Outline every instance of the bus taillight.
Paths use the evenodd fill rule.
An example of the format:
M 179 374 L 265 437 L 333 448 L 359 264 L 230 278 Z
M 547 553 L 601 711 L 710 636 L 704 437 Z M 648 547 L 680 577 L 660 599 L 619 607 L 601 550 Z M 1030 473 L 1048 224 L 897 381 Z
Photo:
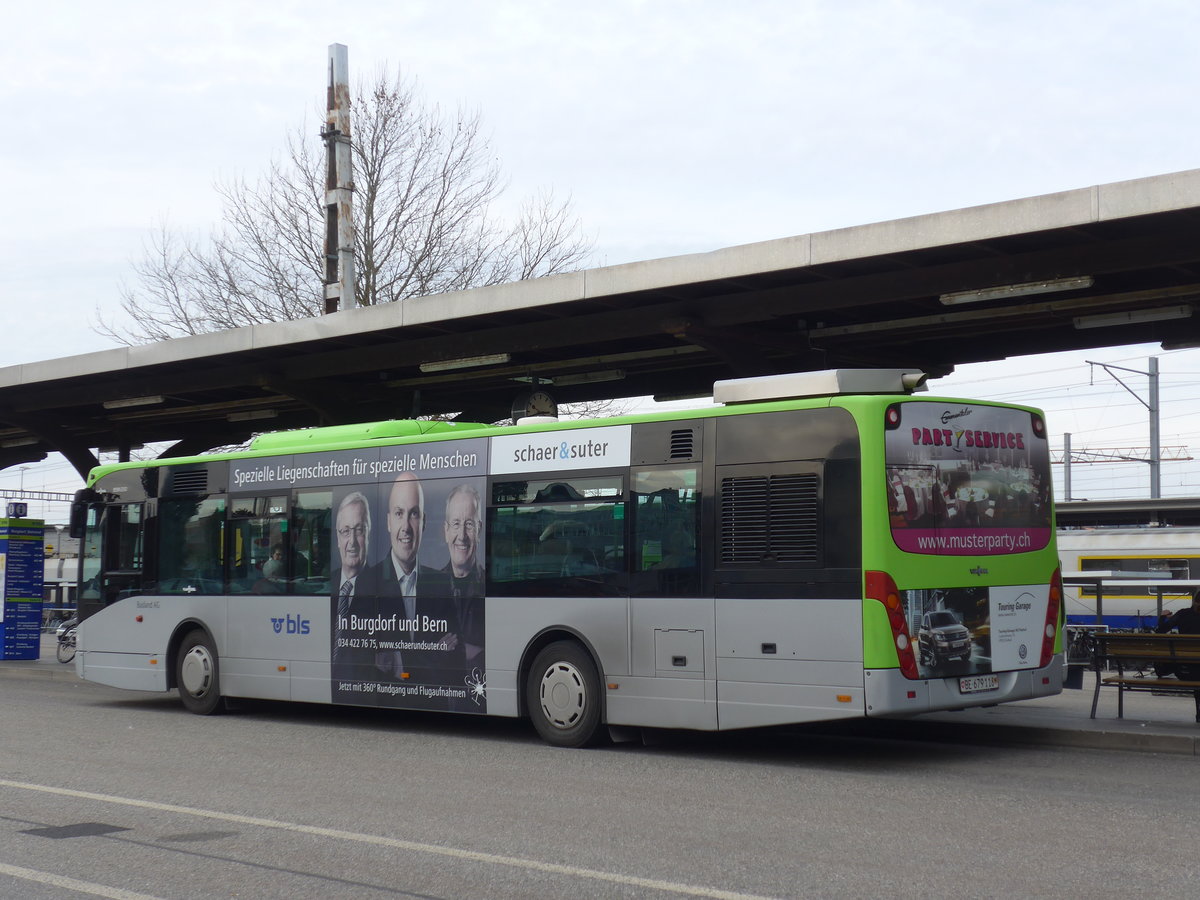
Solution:
M 1056 568 L 1051 579 L 1040 663 L 1043 667 L 1048 665 L 1053 655 L 1055 640 L 1058 629 L 1062 599 L 1062 584 L 1060 568 Z
M 886 572 L 868 571 L 865 574 L 865 591 L 867 598 L 876 600 L 882 603 L 886 610 L 901 671 L 907 678 L 915 680 L 920 678 L 899 591 L 892 577 Z

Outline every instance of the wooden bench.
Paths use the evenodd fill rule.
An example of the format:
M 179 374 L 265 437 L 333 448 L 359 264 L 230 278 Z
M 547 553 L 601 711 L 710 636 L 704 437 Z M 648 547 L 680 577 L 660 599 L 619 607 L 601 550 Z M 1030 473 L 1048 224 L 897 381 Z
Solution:
M 1200 673 L 1200 635 L 1097 632 L 1091 636 L 1094 646 L 1092 664 L 1097 677 L 1090 718 L 1095 718 L 1100 689 L 1103 684 L 1118 687 L 1118 717 L 1123 719 L 1123 698 L 1126 691 L 1149 691 L 1160 693 L 1191 696 L 1200 689 L 1200 680 L 1184 680 L 1174 677 L 1149 677 L 1127 673 L 1162 664 L 1192 666 L 1195 673 Z M 1115 668 L 1116 674 L 1105 674 Z

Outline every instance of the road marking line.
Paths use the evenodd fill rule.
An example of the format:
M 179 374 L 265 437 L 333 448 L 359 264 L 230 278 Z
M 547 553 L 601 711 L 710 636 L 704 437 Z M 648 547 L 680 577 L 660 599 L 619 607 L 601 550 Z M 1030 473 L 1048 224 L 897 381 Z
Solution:
M 115 900 L 160 900 L 158 898 L 143 894 L 83 881 L 51 873 L 0 863 L 0 875 L 6 875 L 55 887 Z
M 402 840 L 393 838 L 183 806 L 29 783 L 0 779 L 0 786 L 158 811 L 177 813 L 244 825 L 369 844 L 412 852 L 433 854 L 461 860 L 486 863 L 679 894 L 723 900 L 771 900 L 765 897 L 703 886 L 691 885 L 521 858 Z

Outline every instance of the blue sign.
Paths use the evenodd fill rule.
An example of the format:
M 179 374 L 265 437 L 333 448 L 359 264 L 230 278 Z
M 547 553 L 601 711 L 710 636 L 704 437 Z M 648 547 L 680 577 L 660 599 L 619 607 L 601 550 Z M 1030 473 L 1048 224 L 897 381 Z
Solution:
M 9 518 L 0 520 L 0 622 L 0 660 L 22 660 L 37 659 L 40 654 L 44 566 L 44 533 L 42 520 Z

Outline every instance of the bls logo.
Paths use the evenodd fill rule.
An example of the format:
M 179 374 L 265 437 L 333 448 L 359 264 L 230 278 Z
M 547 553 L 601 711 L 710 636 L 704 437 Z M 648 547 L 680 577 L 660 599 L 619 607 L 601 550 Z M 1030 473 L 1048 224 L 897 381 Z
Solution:
M 306 635 L 310 633 L 310 620 L 306 619 L 302 619 L 299 615 L 294 616 L 289 615 L 284 618 L 271 618 L 273 629 L 276 634 L 283 633 L 286 628 L 286 634 L 295 634 Z

